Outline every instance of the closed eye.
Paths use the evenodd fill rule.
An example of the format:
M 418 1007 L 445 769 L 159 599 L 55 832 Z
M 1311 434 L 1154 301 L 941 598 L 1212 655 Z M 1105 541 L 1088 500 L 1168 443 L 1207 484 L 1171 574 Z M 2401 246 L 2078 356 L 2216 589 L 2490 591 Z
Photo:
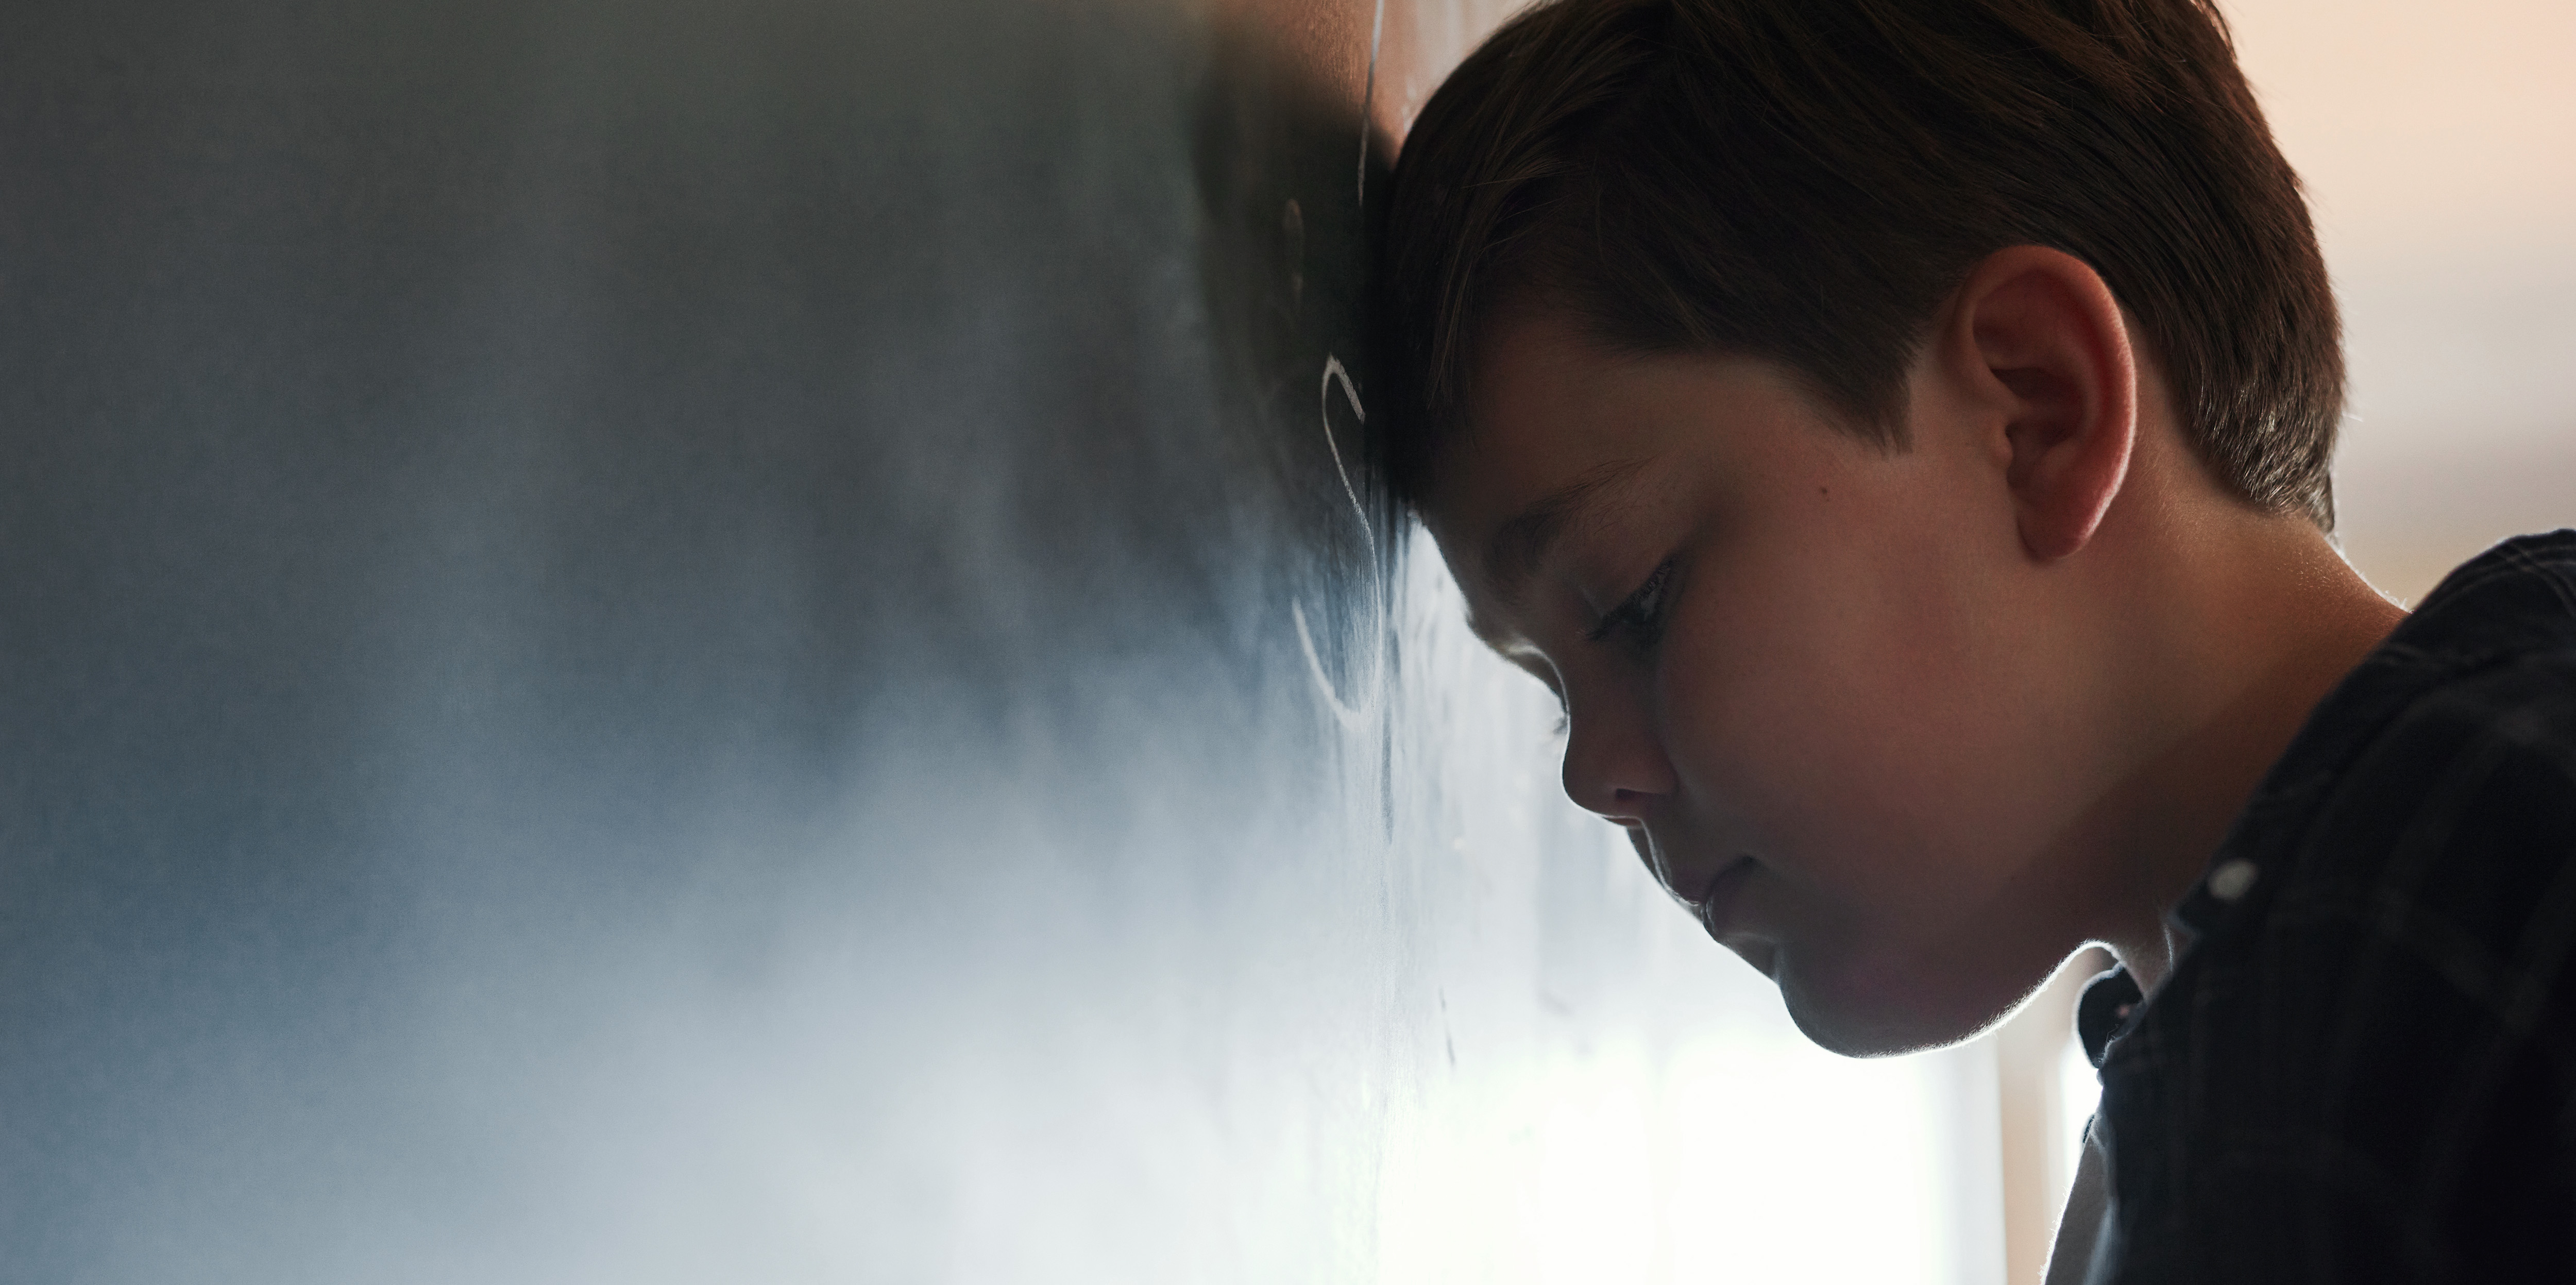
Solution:
M 1586 635 L 1587 642 L 1599 643 L 1617 635 L 1641 650 L 1651 650 L 1659 640 L 1664 625 L 1676 559 L 1668 558 L 1653 570 L 1635 591 L 1605 615 Z

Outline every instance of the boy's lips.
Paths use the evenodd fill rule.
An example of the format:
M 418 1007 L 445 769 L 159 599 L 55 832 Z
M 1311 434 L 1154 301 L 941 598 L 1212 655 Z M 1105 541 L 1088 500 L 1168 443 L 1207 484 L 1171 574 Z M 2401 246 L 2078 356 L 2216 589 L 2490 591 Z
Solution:
M 1685 899 L 1711 937 L 1723 942 L 1732 907 L 1742 888 L 1758 867 L 1750 854 L 1741 854 L 1720 867 L 1696 895 Z

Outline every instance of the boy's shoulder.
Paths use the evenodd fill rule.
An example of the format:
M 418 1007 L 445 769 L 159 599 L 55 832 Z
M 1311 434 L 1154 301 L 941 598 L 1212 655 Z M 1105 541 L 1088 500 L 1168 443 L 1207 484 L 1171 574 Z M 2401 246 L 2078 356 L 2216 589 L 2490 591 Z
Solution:
M 2519 920 L 2542 907 L 2532 902 L 2478 904 L 2461 899 L 2476 887 L 2514 883 L 2576 860 L 2576 529 L 2502 542 L 2454 572 L 2325 702 L 2256 793 L 2216 865 L 2245 850 L 2296 904 L 2282 908 L 2303 919 L 2359 899 L 2379 908 L 2368 919 L 2390 932 L 2410 936 L 2390 912 L 2401 900 L 2417 906 L 2405 924 L 2429 914 L 2462 930 Z M 2198 894 L 2176 912 L 2197 932 L 2215 932 L 2230 916 L 2225 905 Z
M 2104 1059 L 2104 1105 L 2122 1280 L 2480 1278 L 2546 1261 L 2545 1280 L 2576 1273 L 2576 1237 L 2563 1215 L 2576 1201 L 2576 530 L 2510 540 L 2459 569 L 2324 702 L 2256 793 L 2203 880 L 2173 913 L 2177 930 L 2193 939 L 2163 988 L 2130 1019 Z

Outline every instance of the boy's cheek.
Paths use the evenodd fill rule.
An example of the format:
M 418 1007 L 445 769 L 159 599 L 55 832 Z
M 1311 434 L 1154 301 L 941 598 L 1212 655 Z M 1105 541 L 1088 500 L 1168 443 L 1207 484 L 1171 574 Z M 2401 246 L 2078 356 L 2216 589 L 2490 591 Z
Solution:
M 1854 701 L 1848 717 L 1818 719 L 1814 703 L 1849 694 L 1835 691 L 1793 694 L 1780 685 L 1749 684 L 1744 691 L 1704 694 L 1699 735 L 1676 742 L 1676 766 L 1690 786 L 1691 831 L 1705 842 L 1753 854 L 1767 874 L 1744 908 L 1746 927 L 1775 935 L 1839 979 L 1831 989 L 1860 997 L 1894 993 L 1893 974 L 1917 969 L 1930 942 L 1955 936 L 1995 897 L 2011 871 L 1990 843 L 1997 837 L 1958 805 L 1989 788 L 1971 746 L 1925 747 L 1910 743 L 1919 730 Z
M 1967 778 L 1994 749 L 1968 720 L 1977 711 L 1952 674 L 1916 667 L 1920 662 L 1851 646 L 1849 635 L 1828 630 L 1710 628 L 1696 661 L 1668 668 L 1663 723 L 1674 767 L 1702 803 L 1749 819 L 1763 843 L 1784 849 L 1846 852 L 1918 851 L 1955 826 L 1962 793 L 1987 788 Z M 1919 871 L 1889 871 L 1903 884 Z
M 1962 1037 L 2015 996 L 2012 985 L 1993 986 L 1958 943 L 2011 925 L 1988 922 L 2010 885 L 2010 818 L 1995 806 L 2002 747 L 1990 742 L 1994 730 L 1964 724 L 1973 704 L 1954 691 L 1922 693 L 1886 681 L 1894 666 L 1872 667 L 1865 655 L 1824 658 L 1793 639 L 1740 635 L 1690 675 L 1668 683 L 1672 757 L 1688 788 L 1692 835 L 1703 843 L 1752 853 L 1765 870 L 1747 889 L 1737 924 L 1759 943 L 1738 950 L 1759 968 L 1768 962 L 1786 997 L 1806 1009 L 1799 1022 L 1828 1047 L 1878 1053 Z

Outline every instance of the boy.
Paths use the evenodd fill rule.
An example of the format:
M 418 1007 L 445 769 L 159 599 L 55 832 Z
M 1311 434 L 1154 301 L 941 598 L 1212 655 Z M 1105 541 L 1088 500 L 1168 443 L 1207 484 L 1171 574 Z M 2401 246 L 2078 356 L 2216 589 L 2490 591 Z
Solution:
M 1563 783 L 1574 800 L 1625 827 L 1654 874 L 1723 943 L 1775 980 L 1799 1026 L 1826 1048 L 1866 1056 L 1960 1040 L 1995 1021 L 2087 941 L 2108 944 L 2122 965 L 2088 989 L 2080 1021 L 2105 1085 L 2051 1281 L 2576 1280 L 2576 532 L 2507 542 L 2458 571 L 2411 618 L 2370 589 L 2334 551 L 2328 471 L 2343 384 L 2334 302 L 2303 203 L 2206 0 L 1559 0 L 1505 26 L 1427 104 L 1400 158 L 1383 247 L 1382 464 L 1427 521 L 1489 644 L 1557 691 L 1569 714 Z

